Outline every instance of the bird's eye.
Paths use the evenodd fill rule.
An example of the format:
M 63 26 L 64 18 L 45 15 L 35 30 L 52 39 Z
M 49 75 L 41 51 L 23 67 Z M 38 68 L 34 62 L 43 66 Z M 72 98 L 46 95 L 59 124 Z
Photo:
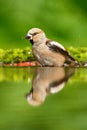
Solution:
M 34 36 L 38 34 L 38 32 L 36 32 L 32 34 Z

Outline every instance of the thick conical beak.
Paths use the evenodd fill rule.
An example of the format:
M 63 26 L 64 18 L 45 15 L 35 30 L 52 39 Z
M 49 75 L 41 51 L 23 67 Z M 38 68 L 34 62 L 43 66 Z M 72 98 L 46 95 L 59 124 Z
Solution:
M 25 36 L 25 40 L 26 39 L 32 40 L 32 35 L 31 34 L 27 34 L 27 36 Z

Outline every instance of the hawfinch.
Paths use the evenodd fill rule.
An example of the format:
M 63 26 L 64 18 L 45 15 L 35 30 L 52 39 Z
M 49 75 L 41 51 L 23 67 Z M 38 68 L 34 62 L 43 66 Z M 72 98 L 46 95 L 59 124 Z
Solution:
M 26 98 L 29 104 L 33 106 L 38 106 L 42 104 L 45 100 L 48 95 L 50 94 L 54 94 L 60 92 L 64 87 L 69 78 L 74 74 L 75 70 L 74 66 L 72 69 L 71 67 L 67 69 L 68 68 L 60 67 L 38 67 L 37 69 L 36 67 L 35 74 L 35 75 L 32 82 L 32 87 L 29 93 L 26 94 Z
M 35 57 L 39 63 L 43 66 L 60 66 L 58 67 L 66 65 L 69 66 L 74 66 L 79 63 L 71 56 L 70 55 L 64 47 L 59 43 L 51 40 L 47 38 L 44 32 L 40 29 L 36 28 L 33 28 L 29 30 L 27 34 L 26 39 L 29 39 L 32 45 L 33 45 L 32 50 Z

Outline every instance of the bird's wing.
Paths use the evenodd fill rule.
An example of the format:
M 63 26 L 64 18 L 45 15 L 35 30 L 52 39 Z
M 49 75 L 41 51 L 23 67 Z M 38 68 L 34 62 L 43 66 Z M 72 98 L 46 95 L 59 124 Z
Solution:
M 75 61 L 75 59 L 71 56 L 70 55 L 68 51 L 67 53 L 67 50 L 59 43 L 54 41 L 48 40 L 47 40 L 46 44 L 49 48 L 51 51 L 58 53 L 60 53 L 65 56 L 65 57 L 71 59 L 69 60 Z

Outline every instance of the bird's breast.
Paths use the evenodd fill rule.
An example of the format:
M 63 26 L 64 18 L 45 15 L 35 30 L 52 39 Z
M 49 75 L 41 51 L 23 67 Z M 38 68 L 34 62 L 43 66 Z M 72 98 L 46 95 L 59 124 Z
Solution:
M 33 53 L 37 60 L 44 66 L 62 66 L 64 64 L 65 60 L 65 58 L 62 54 L 51 51 L 48 47 L 49 46 L 45 46 L 44 44 L 41 45 L 36 47 L 35 45 L 33 48 Z

